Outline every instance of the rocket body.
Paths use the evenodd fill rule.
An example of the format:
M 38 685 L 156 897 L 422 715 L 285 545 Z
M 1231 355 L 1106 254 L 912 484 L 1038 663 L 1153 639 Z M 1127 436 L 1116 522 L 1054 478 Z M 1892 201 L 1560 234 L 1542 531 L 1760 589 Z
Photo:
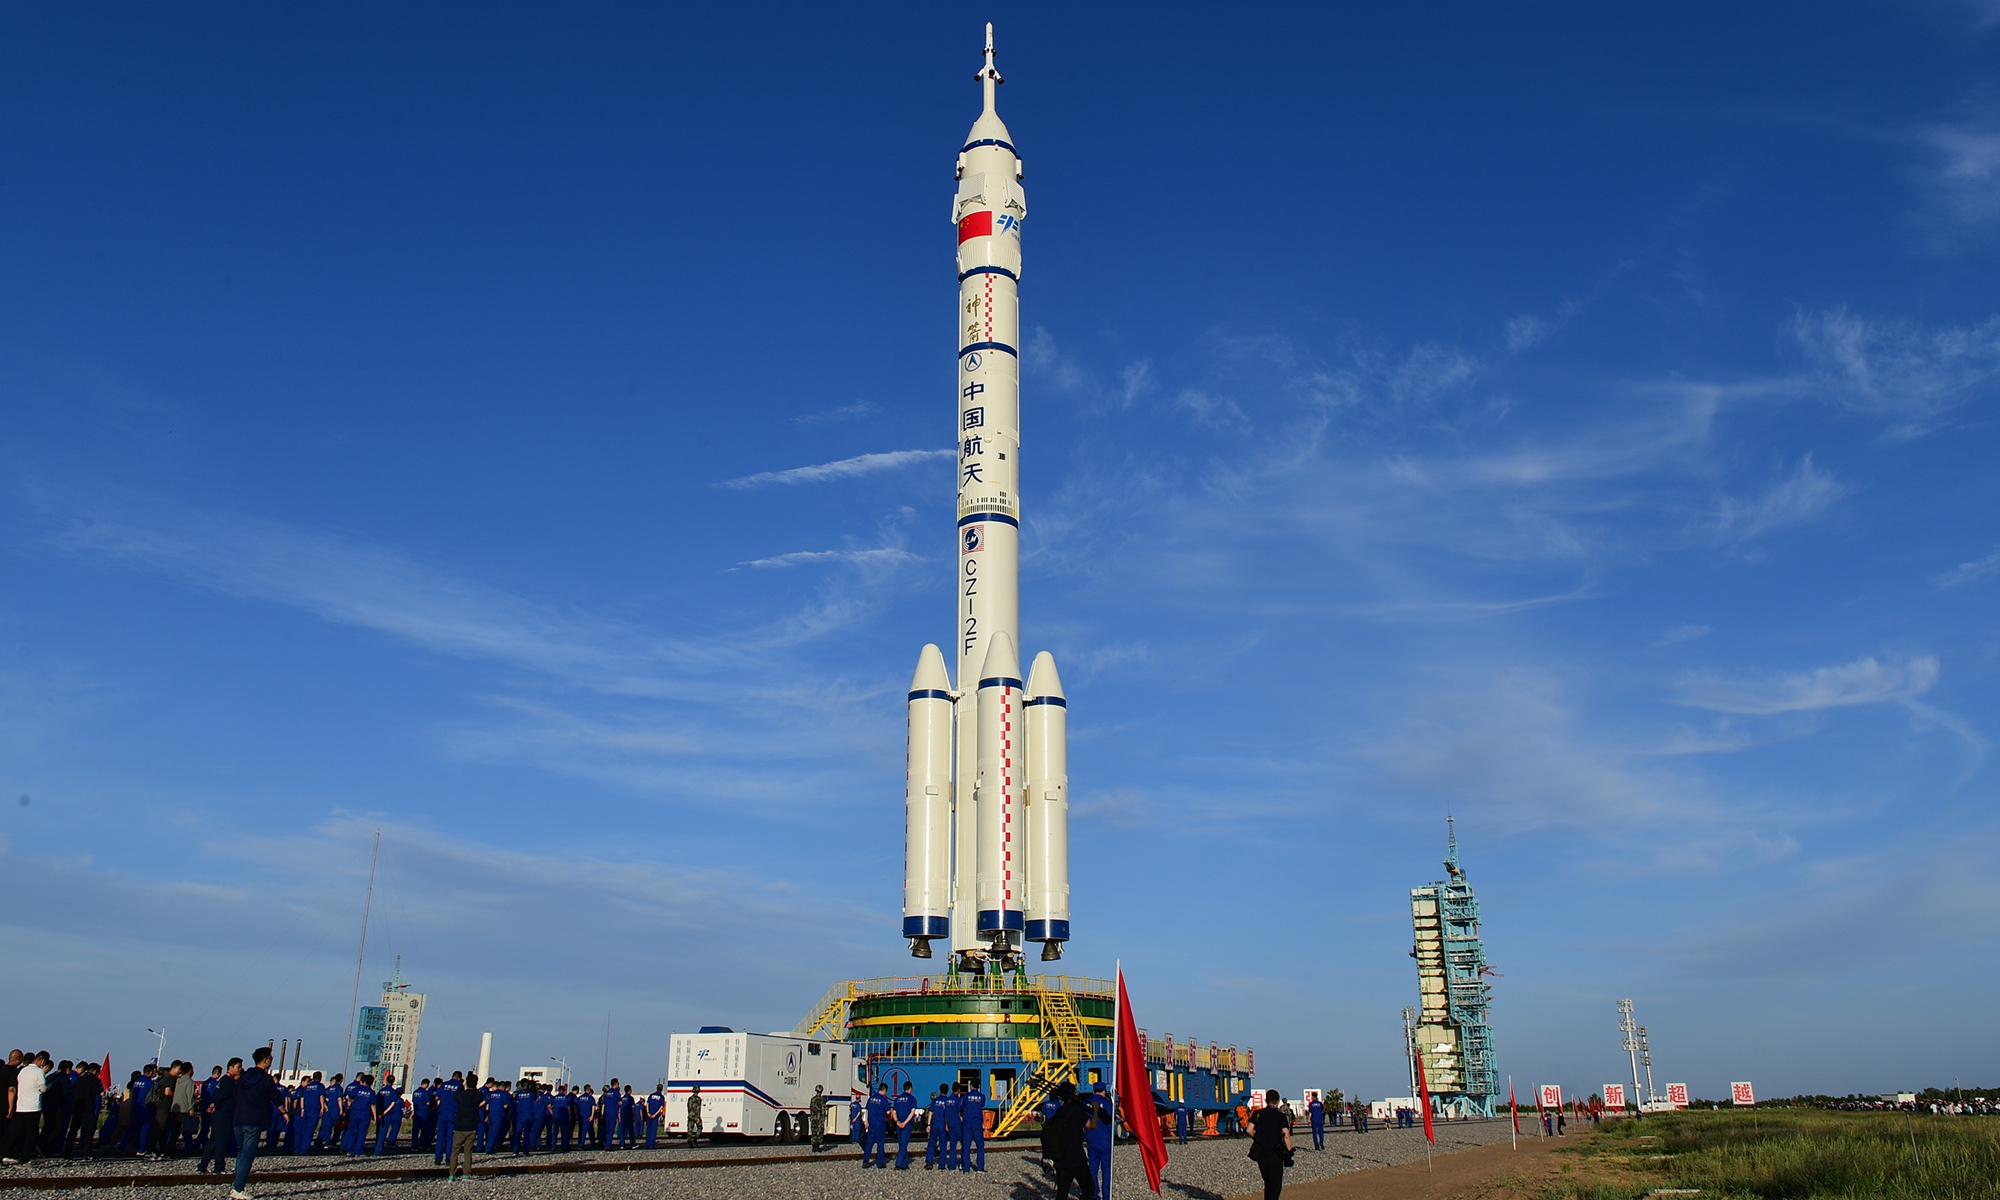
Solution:
M 985 65 L 979 73 L 985 104 L 957 158 L 952 216 L 957 248 L 957 480 L 954 644 L 957 687 L 952 693 L 949 805 L 952 832 L 948 937 L 961 966 L 1018 957 L 1037 871 L 1060 877 L 1061 920 L 1045 917 L 1034 940 L 1062 941 L 1067 935 L 1066 793 L 1063 800 L 1061 864 L 1039 863 L 1031 839 L 1030 745 L 1019 659 L 1020 393 L 1018 288 L 1022 264 L 1022 225 L 1027 212 L 1021 161 L 994 104 L 997 83 L 989 24 Z M 913 681 L 910 722 L 910 768 L 907 807 L 905 934 L 917 940 L 941 935 L 932 918 L 930 840 L 921 865 L 915 860 L 919 806 L 931 820 L 930 793 L 917 792 L 919 771 L 933 784 L 937 709 L 918 709 L 917 692 L 939 690 Z M 927 957 L 929 947 L 912 942 L 913 952 Z M 1066 792 L 1066 758 L 1062 754 L 1062 791 Z

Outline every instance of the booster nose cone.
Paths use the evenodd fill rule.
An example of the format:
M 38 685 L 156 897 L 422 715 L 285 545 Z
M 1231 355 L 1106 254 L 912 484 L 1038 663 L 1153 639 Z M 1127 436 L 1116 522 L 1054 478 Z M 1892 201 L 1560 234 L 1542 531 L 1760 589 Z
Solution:
M 939 647 L 934 644 L 926 644 L 920 653 L 920 658 L 911 682 L 911 692 L 949 692 L 950 686 L 946 665 Z
M 1050 652 L 1044 651 L 1037 654 L 1031 666 L 1026 685 L 1027 697 L 1030 701 L 1049 698 L 1066 699 L 1053 656 Z
M 993 634 L 980 675 L 981 688 L 1001 684 L 1020 690 L 1022 686 L 1018 657 L 1011 639 L 1005 632 Z

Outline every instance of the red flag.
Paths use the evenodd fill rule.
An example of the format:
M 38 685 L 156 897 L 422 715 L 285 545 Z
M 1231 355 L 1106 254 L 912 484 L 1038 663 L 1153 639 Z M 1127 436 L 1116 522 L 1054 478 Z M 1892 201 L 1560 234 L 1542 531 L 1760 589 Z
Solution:
M 111 1087 L 112 1076 L 110 1056 L 107 1052 L 99 1073 L 101 1088 L 108 1092 Z
M 1435 1138 L 1431 1105 L 1421 1051 L 1420 1048 L 1415 1057 L 1417 1081 L 1422 1112 L 1424 1132 L 1428 1142 L 1435 1145 Z
M 1510 1113 L 1512 1118 L 1513 1132 L 1517 1137 L 1519 1130 L 1519 1116 L 1514 1089 L 1510 1080 L 1509 1101 Z
M 1150 1186 L 1157 1195 L 1160 1191 L 1161 1172 L 1168 1159 L 1168 1154 L 1155 1109 L 1143 1044 L 1130 1005 L 1121 966 L 1118 972 L 1117 1090 L 1126 1125 L 1136 1137 Z

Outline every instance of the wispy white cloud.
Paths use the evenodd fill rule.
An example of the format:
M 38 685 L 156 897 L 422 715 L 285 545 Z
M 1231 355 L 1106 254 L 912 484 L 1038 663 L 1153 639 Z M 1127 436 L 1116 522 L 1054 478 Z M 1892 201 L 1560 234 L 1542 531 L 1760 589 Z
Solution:
M 1975 113 L 1968 121 L 1933 125 L 1919 131 L 1915 139 L 1928 160 L 1918 176 L 1926 204 L 1922 227 L 1931 248 L 1943 251 L 1989 232 L 2000 219 L 2000 121 L 1991 110 Z
M 1651 645 L 1656 648 L 1699 640 L 1712 631 L 1710 626 L 1699 624 L 1685 624 L 1668 630 Z
M 1530 314 L 1521 314 L 1507 320 L 1504 331 L 1505 343 L 1510 353 L 1518 353 L 1540 344 L 1556 333 L 1563 322 Z
M 851 404 L 822 412 L 803 415 L 795 418 L 795 423 L 806 425 L 820 424 L 855 419 L 875 414 L 881 411 L 881 407 L 867 400 L 858 400 Z
M 1251 425 L 1248 417 L 1235 401 L 1225 397 L 1217 397 L 1199 389 L 1186 388 L 1175 397 L 1174 407 L 1189 414 L 1195 425 L 1211 429 L 1243 429 Z
M 1719 541 L 1740 546 L 1770 533 L 1816 519 L 1850 490 L 1830 472 L 1817 468 L 1808 452 L 1795 468 L 1755 499 L 1743 500 L 1726 497 L 1721 501 L 1716 519 L 1716 536 Z
M 801 551 L 737 563 L 737 568 L 784 568 L 834 562 L 873 564 L 887 564 L 916 561 L 919 557 L 901 548 L 884 547 L 875 549 L 845 550 Z
M 2000 314 L 1977 325 L 1927 329 L 1905 321 L 1868 320 L 1837 308 L 1797 314 L 1784 331 L 1806 356 L 1810 380 L 1825 397 L 1848 408 L 1893 420 L 1889 436 L 1903 439 L 1923 434 L 1946 412 L 1994 394 L 2000 383 Z
M 954 458 L 958 452 L 952 448 L 932 450 L 908 450 L 872 453 L 826 463 L 804 466 L 781 471 L 763 472 L 720 482 L 714 486 L 736 490 L 826 482 L 847 479 L 942 459 Z
M 1941 588 L 1954 587 L 2000 573 L 2000 550 L 1980 559 L 1965 562 L 1950 570 L 1933 577 L 1934 584 Z
M 1680 704 L 1733 714 L 1763 716 L 1913 700 L 1933 688 L 1940 674 L 1939 660 L 1931 654 L 1883 660 L 1868 655 L 1849 663 L 1802 672 L 1726 675 L 1710 671 L 1684 673 L 1675 683 L 1674 701 Z

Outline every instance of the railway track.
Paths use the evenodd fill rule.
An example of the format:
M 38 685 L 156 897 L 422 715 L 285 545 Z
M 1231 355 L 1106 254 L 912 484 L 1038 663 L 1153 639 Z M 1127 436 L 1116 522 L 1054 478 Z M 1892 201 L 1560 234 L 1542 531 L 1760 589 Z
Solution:
M 472 1166 L 470 1174 L 481 1177 L 495 1177 L 654 1170 L 690 1170 L 815 1162 L 856 1161 L 863 1156 L 853 1150 L 725 1157 L 715 1156 L 620 1161 L 552 1162 L 487 1162 Z M 92 1175 L 0 1175 L 0 1190 L 59 1190 L 191 1186 L 215 1186 L 218 1175 L 127 1171 Z M 411 1181 L 446 1178 L 449 1169 L 431 1165 L 404 1167 L 377 1167 L 273 1169 L 253 1173 L 253 1183 L 266 1186 L 281 1182 L 360 1181 Z M 1024 1153 L 1039 1147 L 988 1145 L 988 1154 Z

